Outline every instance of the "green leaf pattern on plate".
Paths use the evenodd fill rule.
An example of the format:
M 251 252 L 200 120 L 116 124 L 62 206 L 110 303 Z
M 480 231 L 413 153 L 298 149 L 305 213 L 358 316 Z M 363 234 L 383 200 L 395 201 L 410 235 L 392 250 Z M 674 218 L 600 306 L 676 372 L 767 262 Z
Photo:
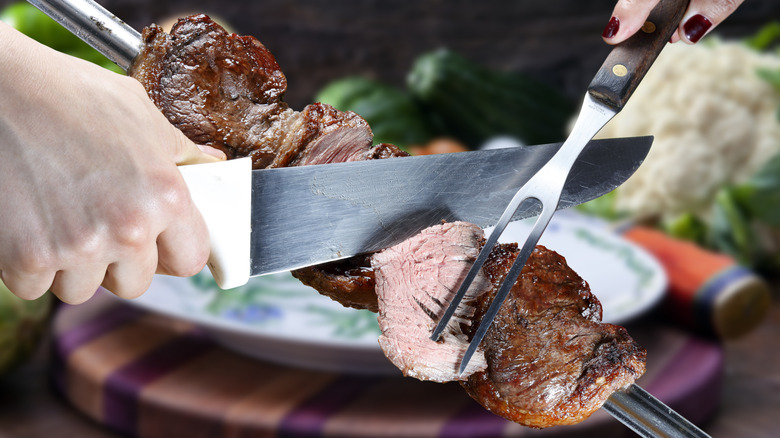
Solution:
M 377 337 L 380 333 L 375 313 L 368 311 L 326 306 L 313 303 L 309 298 L 318 293 L 310 288 L 303 286 L 299 281 L 288 275 L 265 276 L 252 278 L 245 286 L 225 291 L 219 289 L 211 275 L 204 271 L 190 278 L 191 285 L 200 293 L 204 294 L 210 299 L 204 310 L 214 316 L 231 320 L 238 323 L 253 326 L 268 326 L 278 323 L 288 314 L 292 312 L 307 315 L 307 323 L 327 331 L 332 337 L 343 339 L 357 339 L 368 335 Z
M 656 271 L 653 267 L 647 265 L 637 256 L 634 248 L 623 244 L 616 244 L 615 241 L 604 238 L 602 234 L 598 234 L 586 228 L 576 227 L 573 231 L 574 236 L 592 246 L 607 252 L 613 253 L 617 258 L 623 260 L 626 268 L 637 275 L 638 280 L 637 287 L 633 290 L 638 296 L 641 290 L 651 285 Z

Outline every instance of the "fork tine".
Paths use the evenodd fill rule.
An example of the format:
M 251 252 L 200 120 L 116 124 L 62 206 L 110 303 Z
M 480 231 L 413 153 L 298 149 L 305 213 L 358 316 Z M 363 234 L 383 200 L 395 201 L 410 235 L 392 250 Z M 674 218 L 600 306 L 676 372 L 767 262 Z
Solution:
M 499 290 L 491 303 L 460 362 L 459 369 L 459 374 L 463 374 L 471 358 L 484 337 L 498 311 L 517 280 L 523 268 L 551 219 L 557 207 L 557 200 L 552 206 L 548 203 L 544 203 L 542 212 L 535 222 L 534 226 L 529 234 L 520 251 L 503 281 Z
M 527 200 L 537 198 L 532 198 L 527 195 L 528 185 L 519 190 L 512 199 L 503 213 L 474 262 L 460 286 L 458 290 L 445 311 L 431 335 L 430 340 L 438 341 L 442 333 L 448 324 L 465 295 L 493 249 L 497 243 L 500 236 L 502 234 L 518 208 Z

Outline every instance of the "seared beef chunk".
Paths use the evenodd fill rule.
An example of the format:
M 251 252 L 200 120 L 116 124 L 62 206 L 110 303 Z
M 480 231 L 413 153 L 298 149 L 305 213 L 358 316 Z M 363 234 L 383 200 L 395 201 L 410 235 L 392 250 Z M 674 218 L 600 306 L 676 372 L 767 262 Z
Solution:
M 613 392 L 634 382 L 645 370 L 646 351 L 631 338 L 623 327 L 601 323 L 601 305 L 588 286 L 567 264 L 562 256 L 539 245 L 532 254 L 482 342 L 488 365 L 488 370 L 471 375 L 463 385 L 471 396 L 492 412 L 527 426 L 542 427 L 580 422 L 596 411 Z M 493 251 L 482 270 L 493 285 L 491 292 L 479 298 L 475 319 L 480 320 L 518 253 L 516 245 L 501 245 Z
M 142 34 L 144 45 L 129 73 L 141 82 L 156 105 L 175 126 L 196 143 L 209 145 L 223 150 L 229 159 L 250 156 L 253 161 L 253 168 L 280 167 L 409 156 L 394 145 L 382 144 L 372 147 L 373 135 L 366 121 L 353 112 L 341 112 L 328 105 L 316 103 L 309 105 L 301 112 L 291 110 L 283 100 L 287 85 L 286 79 L 273 55 L 254 37 L 230 34 L 204 14 L 181 18 L 168 35 L 156 24 L 145 28 Z M 305 284 L 309 285 L 347 306 L 377 310 L 373 282 L 373 272 L 369 269 L 364 276 L 359 268 L 366 258 L 356 259 L 302 269 L 293 273 Z
M 298 146 L 287 141 L 288 133 L 297 134 L 289 128 L 300 124 L 300 115 L 290 110 L 282 98 L 287 86 L 286 79 L 272 54 L 255 38 L 228 34 L 223 28 L 203 14 L 179 20 L 168 36 L 159 26 L 152 25 L 144 29 L 142 36 L 144 43 L 141 53 L 128 73 L 141 82 L 156 105 L 174 125 L 195 142 L 216 147 L 222 150 L 231 158 L 251 155 L 256 168 L 283 165 L 286 157 L 298 152 L 286 150 Z
M 634 382 L 645 370 L 645 352 L 621 327 L 601 323 L 601 305 L 584 280 L 568 267 L 564 257 L 539 245 L 532 254 L 481 344 L 484 353 L 478 352 L 472 360 L 482 364 L 482 353 L 488 369 L 474 372 L 467 368 L 468 379 L 461 383 L 470 395 L 490 411 L 518 423 L 533 427 L 573 424 L 585 419 L 601 406 L 611 393 Z M 408 375 L 427 380 L 454 380 L 458 378 L 456 370 L 467 345 L 519 251 L 516 244 L 500 244 L 492 251 L 465 303 L 456 313 L 440 346 L 429 339 L 431 332 L 466 271 L 484 243 L 482 230 L 471 224 L 455 222 L 429 228 L 404 242 L 375 255 L 373 259 L 379 302 L 380 343 L 387 356 Z
M 345 306 L 360 309 L 367 309 L 373 312 L 379 311 L 375 289 L 375 279 L 374 271 L 371 266 L 370 255 L 353 257 L 324 264 L 300 269 L 292 271 L 293 276 L 305 284 Z
M 408 155 L 393 146 L 372 149 L 373 134 L 367 123 L 355 113 L 339 111 L 326 104 L 311 104 L 299 112 L 290 109 L 283 99 L 288 83 L 273 55 L 256 38 L 231 34 L 203 14 L 180 19 L 168 35 L 156 24 L 145 28 L 142 34 L 144 45 L 129 73 L 143 84 L 151 98 L 171 122 L 193 141 L 223 150 L 229 158 L 251 156 L 254 168 L 281 167 L 378 158 L 377 153 L 392 156 Z
M 477 277 L 472 288 L 461 303 L 450 324 L 438 342 L 431 340 L 430 336 L 447 305 L 452 299 L 482 246 L 483 232 L 478 226 L 462 222 L 455 222 L 431 227 L 397 245 L 374 255 L 371 261 L 376 277 L 376 293 L 379 304 L 379 322 L 382 333 L 378 341 L 386 356 L 406 375 L 420 379 L 441 382 L 457 380 L 461 378 L 458 372 L 460 361 L 469 344 L 461 326 L 470 326 L 474 312 L 473 302 L 491 286 L 484 276 Z M 477 350 L 467 367 L 466 375 L 486 369 L 483 351 Z
M 323 104 L 308 105 L 301 113 L 291 109 L 282 101 L 287 82 L 273 56 L 256 39 L 229 34 L 203 14 L 180 19 L 169 35 L 155 25 L 143 31 L 144 47 L 130 73 L 141 82 L 162 112 L 193 141 L 219 148 L 230 158 L 250 156 L 256 168 L 387 158 L 407 155 L 396 147 L 384 144 L 372 147 L 372 132 L 364 120 L 352 112 L 341 112 Z M 644 372 L 645 353 L 621 327 L 600 323 L 601 306 L 585 284 L 556 253 L 540 247 L 536 248 L 492 326 L 467 371 L 472 374 L 461 385 L 486 408 L 513 421 L 535 427 L 575 423 L 590 415 L 613 391 L 631 383 Z M 380 342 L 387 355 L 408 375 L 439 381 L 459 378 L 454 372 L 467 342 L 518 251 L 515 245 L 501 245 L 493 251 L 473 294 L 459 309 L 440 345 L 427 339 L 468 266 L 484 242 L 480 229 L 470 224 L 454 223 L 437 226 L 377 255 L 354 258 L 293 272 L 298 278 L 345 305 L 377 311 L 383 332 Z

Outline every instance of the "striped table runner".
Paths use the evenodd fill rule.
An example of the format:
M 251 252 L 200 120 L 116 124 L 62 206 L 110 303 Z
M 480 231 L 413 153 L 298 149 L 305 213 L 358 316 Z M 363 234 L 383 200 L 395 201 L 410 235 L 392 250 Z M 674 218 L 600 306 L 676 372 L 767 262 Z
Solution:
M 438 384 L 397 376 L 372 376 L 344 375 L 282 366 L 248 358 L 224 349 L 203 336 L 192 324 L 147 312 L 100 293 L 82 306 L 62 306 L 55 317 L 52 373 L 56 388 L 79 410 L 105 426 L 132 437 L 154 438 L 237 437 L 416 437 L 581 436 L 624 437 L 628 430 L 601 410 L 580 425 L 538 431 L 522 427 L 491 414 L 469 398 L 458 384 Z M 706 420 L 717 407 L 724 358 L 719 344 L 670 329 L 641 328 L 631 331 L 648 349 L 648 371 L 639 384 L 696 423 Z

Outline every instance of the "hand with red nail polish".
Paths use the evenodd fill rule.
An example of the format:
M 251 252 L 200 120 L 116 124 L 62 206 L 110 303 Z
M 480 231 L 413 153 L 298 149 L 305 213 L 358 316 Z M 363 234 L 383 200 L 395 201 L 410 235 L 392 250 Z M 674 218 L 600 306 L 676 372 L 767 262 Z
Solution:
M 737 9 L 744 0 L 691 0 L 687 10 L 680 24 L 678 31 L 672 37 L 670 42 L 674 43 L 681 40 L 689 44 L 695 44 L 708 33 Z M 640 29 L 646 20 L 651 10 L 658 4 L 660 0 L 618 0 L 611 16 L 602 34 L 605 41 L 610 44 L 617 44 L 627 39 Z

